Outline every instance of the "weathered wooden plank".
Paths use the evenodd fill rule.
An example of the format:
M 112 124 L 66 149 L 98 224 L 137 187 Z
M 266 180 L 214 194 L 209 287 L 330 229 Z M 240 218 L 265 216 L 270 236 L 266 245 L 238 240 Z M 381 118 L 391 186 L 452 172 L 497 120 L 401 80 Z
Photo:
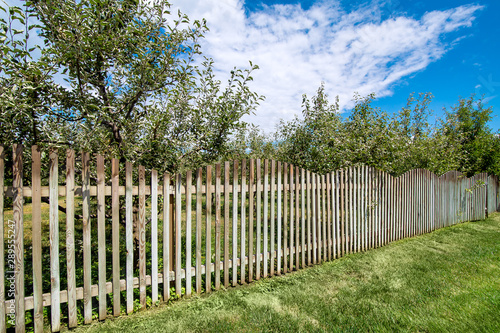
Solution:
M 299 238 L 300 232 L 300 210 L 299 206 L 300 202 L 299 190 L 300 180 L 299 167 L 295 167 L 295 252 L 295 269 L 297 270 L 299 269 L 300 255 L 299 251 L 300 245 L 300 236 Z
M 316 245 L 317 253 L 317 263 L 322 263 L 322 226 L 323 222 L 322 215 L 322 206 L 321 208 L 322 203 L 321 190 L 322 185 L 321 180 L 321 176 L 315 173 L 316 191 L 316 221 L 317 221 L 316 225 L 317 239 Z
M 254 264 L 253 266 L 254 246 L 254 202 L 254 172 L 255 174 L 254 167 L 254 160 L 250 158 L 249 173 L 249 184 L 248 188 L 249 196 L 249 209 L 248 213 L 249 219 L 248 228 L 248 255 L 249 259 L 248 270 L 248 282 L 252 282 L 253 280 Z
M 300 179 L 301 183 L 301 267 L 305 269 L 306 263 L 306 250 L 305 246 L 306 242 L 306 222 L 305 215 L 306 217 L 305 204 L 305 170 L 302 168 L 300 169 L 301 175 Z M 273 251 L 273 249 L 270 250 Z
M 382 190 L 383 186 L 382 179 L 382 175 L 379 170 L 375 169 L 375 181 L 376 191 L 375 196 L 376 196 L 375 219 L 375 246 L 380 248 L 382 241 L 382 209 L 383 201 Z
M 312 215 L 311 204 L 311 174 L 309 170 L 307 170 L 306 173 L 306 200 L 307 222 L 306 220 L 307 228 L 307 263 L 308 265 L 312 265 L 312 230 L 311 219 Z
M 317 181 L 316 174 L 313 173 L 311 179 L 312 183 L 311 184 L 311 205 L 312 209 L 311 212 L 312 234 L 312 258 L 313 264 L 317 264 L 317 224 L 316 209 L 317 205 L 316 200 L 316 193 Z
M 368 195 L 368 199 L 367 197 L 368 202 L 367 206 L 368 214 L 368 219 L 367 223 L 368 235 L 367 249 L 369 249 L 373 248 L 373 179 L 373 175 L 372 168 L 368 167 L 367 173 Z
M 233 207 L 233 222 L 232 229 L 233 233 L 232 242 L 233 262 L 237 262 L 238 258 L 238 175 L 239 171 L 238 166 L 238 161 L 233 161 L 233 199 L 231 203 Z M 236 287 L 238 280 L 238 268 L 233 265 L 232 274 L 232 286 Z M 229 193 L 227 193 L 224 198 L 225 202 L 227 199 L 227 206 L 229 210 Z M 229 182 L 229 164 L 226 168 L 227 176 Z M 243 219 L 241 221 L 241 228 L 245 228 Z M 229 215 L 227 218 L 227 224 L 229 228 Z M 229 259 L 229 253 L 228 255 L 228 261 Z M 229 265 L 227 269 L 229 271 Z M 226 270 L 226 268 L 223 269 Z
M 87 324 L 91 323 L 92 319 L 92 308 L 91 285 L 91 231 L 90 208 L 90 158 L 89 153 L 84 152 L 82 155 L 82 204 L 83 226 L 83 267 L 84 283 L 83 290 L 84 296 L 83 300 L 84 304 L 84 323 Z
M 263 277 L 268 277 L 268 267 L 269 255 L 268 250 L 269 252 L 268 245 L 269 241 L 268 232 L 269 225 L 268 224 L 268 219 L 269 197 L 269 163 L 268 159 L 264 159 L 264 194 L 263 207 L 263 257 L 264 255 L 263 262 Z
M 261 195 L 262 197 L 261 182 L 261 160 L 257 158 L 256 163 L 256 210 L 255 208 L 256 214 L 256 270 L 255 274 L 256 276 L 256 280 L 260 280 L 261 270 L 261 254 L 262 250 L 261 246 L 262 242 L 262 200 Z
M 289 230 L 289 270 L 293 272 L 294 266 L 294 255 L 293 251 L 294 247 L 294 221 L 295 217 L 294 210 L 294 172 L 294 166 L 289 164 L 289 189 L 290 193 L 289 212 L 290 219 Z
M 202 168 L 198 168 L 196 176 L 196 237 L 196 264 L 195 262 L 196 269 L 196 283 L 195 281 L 196 289 L 196 293 L 201 293 L 202 289 L 201 258 L 202 236 L 202 176 L 203 172 Z
M 211 265 L 211 231 L 212 201 L 212 197 L 211 193 L 212 189 L 212 168 L 209 164 L 206 168 L 206 210 L 205 245 L 205 258 L 206 262 L 205 265 Z M 205 277 L 205 292 L 210 293 L 211 291 L 211 274 L 208 272 Z
M 13 144 L 13 156 L 12 160 L 13 166 L 13 186 L 14 190 L 13 207 L 14 239 L 14 261 L 9 260 L 7 266 L 10 272 L 14 271 L 14 277 L 15 285 L 14 289 L 15 299 L 15 322 L 16 332 L 23 332 L 25 331 L 24 276 L 24 230 L 23 207 L 23 146 L 20 144 Z M 50 154 L 51 164 L 50 183 L 52 186 L 54 177 L 53 171 L 54 165 L 54 158 L 57 154 Z M 51 208 L 50 226 L 51 234 L 51 246 L 54 238 L 53 212 Z M 52 315 L 52 323 L 57 330 L 57 326 L 59 318 L 55 319 Z M 51 278 L 52 272 L 54 258 L 51 254 Z M 13 255 L 9 247 L 8 255 Z M 56 156 L 55 166 L 57 170 L 57 158 Z M 57 287 L 57 284 L 52 284 L 52 287 Z M 55 283 L 59 281 L 57 276 Z M 57 295 L 53 298 L 57 301 Z M 57 312 L 57 306 L 53 309 Z M 51 191 L 52 195 L 57 194 Z M 57 177 L 54 179 L 57 181 Z M 54 288 L 54 291 L 58 290 Z
M 281 171 L 282 167 L 281 162 L 278 162 L 277 169 L 277 274 L 281 276 L 281 271 L 282 249 L 282 205 L 282 182 Z
M 75 237 L 74 219 L 75 215 L 74 210 L 74 196 L 75 168 L 74 164 L 75 154 L 73 150 L 69 149 L 66 152 L 66 243 L 67 269 L 68 310 L 68 324 L 69 328 L 76 327 L 77 323 L 76 292 L 75 259 Z M 32 172 L 33 182 L 32 184 L 34 192 L 32 210 L 33 214 L 32 217 L 33 245 L 34 287 L 38 282 L 34 280 L 41 279 L 41 227 L 39 218 L 40 210 L 39 202 L 40 196 L 34 194 L 39 193 L 40 185 L 40 151 L 36 148 L 32 150 L 33 165 Z M 41 298 L 42 290 L 38 290 L 37 301 L 40 302 L 35 310 L 35 316 L 40 318 L 40 329 L 43 329 L 43 308 L 41 302 Z M 38 238 L 37 243 L 35 247 L 35 238 Z M 41 280 L 40 285 L 35 288 L 41 288 Z M 35 166 L 35 154 L 37 161 Z M 37 316 L 37 310 L 40 311 Z M 33 218 L 36 213 L 37 217 Z M 35 278 L 38 273 L 39 277 Z M 38 265 L 39 269 L 35 269 Z
M 334 259 L 339 258 L 340 250 L 340 243 L 339 236 L 340 232 L 339 227 L 339 199 L 340 195 L 339 190 L 339 172 L 338 170 L 331 174 L 333 178 L 332 185 L 333 185 L 334 215 L 333 228 L 334 236 L 333 234 L 334 246 Z
M 401 177 L 397 177 L 396 180 L 396 190 L 395 194 L 396 202 L 395 200 L 396 210 L 396 236 L 395 240 L 400 240 L 401 238 L 401 234 L 403 221 L 402 212 L 402 202 L 401 181 Z M 434 207 L 433 205 L 430 207 Z
M 358 243 L 359 245 L 358 238 L 359 234 L 358 225 L 359 216 L 358 215 L 358 204 L 359 200 L 358 183 L 358 167 L 355 166 L 351 168 L 352 172 L 352 183 L 353 203 L 352 207 L 353 211 L 352 232 L 353 230 L 352 239 L 352 249 L 353 253 L 358 252 Z
M 325 176 L 326 178 L 326 203 L 327 217 L 326 222 L 327 220 L 327 240 L 326 244 L 327 248 L 327 260 L 331 260 L 332 258 L 332 230 L 331 226 L 332 218 L 331 211 L 332 213 L 331 196 L 331 191 L 332 187 L 331 182 L 331 173 Z
M 230 170 L 230 166 L 229 162 L 225 162 L 224 167 L 224 190 L 225 188 L 224 197 L 224 286 L 228 289 L 230 280 L 229 273 L 229 261 L 230 257 L 229 248 L 230 227 L 231 223 L 229 214 L 231 204 L 233 207 L 233 218 L 232 235 L 231 239 L 233 262 L 237 262 L 237 211 L 238 205 L 233 195 L 233 197 L 231 201 L 229 192 Z M 236 267 L 233 267 L 232 272 L 232 283 L 235 287 L 237 283 L 237 271 Z M 233 180 L 236 174 L 236 182 L 233 182 L 233 186 L 237 186 L 238 167 L 236 167 L 236 172 L 233 172 Z M 235 193 L 237 199 L 237 190 L 232 192 Z M 234 217 L 236 217 L 236 223 L 234 223 Z
M 158 174 L 156 170 L 151 170 L 151 223 L 151 277 L 152 295 L 151 297 L 154 305 L 158 300 Z M 113 288 L 115 284 L 113 281 Z M 118 180 L 116 180 L 118 186 Z
M 133 235 L 133 217 L 132 184 L 132 163 L 128 161 L 126 163 L 125 179 L 126 183 L 125 208 L 125 225 L 126 259 L 126 308 L 127 314 L 132 313 L 134 308 L 133 289 L 133 260 L 134 256 Z M 165 264 L 165 251 L 164 254 L 164 266 L 168 261 Z
M 51 325 L 52 331 L 56 332 L 60 330 L 60 299 L 59 295 L 60 289 L 59 251 L 59 225 L 58 202 L 58 153 L 56 149 L 52 149 L 49 154 L 49 180 L 50 194 L 49 198 L 50 202 L 49 210 L 50 236 L 50 254 L 51 262 L 50 266 L 51 276 Z M 23 303 L 22 309 L 24 317 L 24 292 L 20 302 Z M 24 276 L 19 284 L 24 290 Z M 16 213 L 16 206 L 17 202 L 14 202 L 14 217 Z M 21 319 L 24 327 L 24 318 L 16 318 L 16 321 Z M 16 250 L 23 249 L 19 244 Z M 21 270 L 24 275 L 24 262 Z M 21 228 L 20 234 L 22 238 L 23 232 Z M 19 313 L 16 308 L 16 315 L 19 315 Z M 18 286 L 17 279 L 16 281 L 16 289 Z M 22 206 L 22 197 L 20 202 Z M 22 219 L 20 225 L 22 228 Z M 16 331 L 18 330 L 16 322 Z M 22 215 L 22 207 L 20 211 Z M 21 175 L 22 178 L 22 170 Z
M 221 255 L 221 234 L 220 236 L 221 204 L 220 202 L 221 198 L 221 167 L 220 163 L 216 163 L 215 182 L 215 263 L 216 267 L 215 272 L 215 290 L 220 290 L 220 277 L 221 273 L 220 269 Z
M 394 190 L 395 178 L 390 175 L 389 176 L 389 198 L 390 202 L 389 207 L 389 222 L 390 228 L 389 233 L 389 237 L 388 241 L 392 243 L 395 239 L 395 224 L 396 208 L 394 204 L 395 198 Z
M 121 311 L 120 296 L 120 217 L 120 207 L 118 190 L 119 184 L 119 160 L 113 157 L 112 162 L 112 252 L 113 290 L 113 316 L 119 316 Z M 155 288 L 156 283 L 156 298 L 157 296 L 157 281 L 154 280 L 155 275 L 153 270 L 152 276 L 153 280 L 153 292 Z M 157 227 L 157 221 L 152 221 L 152 228 L 155 228 L 155 222 Z M 152 208 L 152 212 L 157 209 L 153 203 Z M 154 266 L 154 258 L 153 256 L 153 268 Z M 153 302 L 155 302 L 154 297 L 153 293 Z M 155 216 L 157 214 L 151 213 Z M 156 272 L 156 278 L 157 276 L 157 270 Z
M 190 297 L 192 293 L 192 276 L 191 272 L 192 262 L 192 202 L 192 195 L 191 191 L 192 187 L 192 172 L 187 170 L 186 175 L 186 229 L 185 233 L 186 239 L 186 251 L 185 255 L 186 261 L 185 269 L 186 275 L 185 273 L 186 284 L 185 291 L 186 297 Z
M 275 226 L 276 228 L 275 219 L 275 188 L 276 164 L 274 160 L 271 160 L 271 172 L 270 185 L 271 189 L 270 198 L 271 202 L 270 203 L 270 250 L 271 254 L 270 263 L 270 276 L 274 276 L 275 271 L 274 270 L 274 265 L 276 258 L 274 254 L 275 250 Z
M 287 241 L 288 235 L 288 193 L 289 189 L 288 184 L 288 164 L 284 162 L 283 171 L 284 176 L 283 181 L 284 186 L 283 195 L 283 273 L 287 273 L 288 259 L 287 255 L 288 251 L 288 239 Z
M 105 320 L 107 315 L 106 278 L 106 230 L 105 211 L 106 207 L 104 190 L 105 182 L 104 157 L 98 154 L 97 159 L 97 212 L 98 234 L 98 274 L 99 296 L 99 320 Z
M 240 226 L 241 224 L 240 230 L 241 234 L 240 239 L 241 244 L 240 247 L 240 283 L 245 285 L 246 277 L 245 279 L 246 271 L 245 258 L 246 238 L 246 234 L 245 236 L 246 230 L 246 160 L 243 158 L 241 166 L 241 213 Z
M 182 178 L 181 174 L 176 174 L 175 187 L 175 227 L 174 231 L 175 235 L 175 292 L 179 298 L 182 294 L 182 283 L 181 278 L 182 260 L 181 256 L 182 252 L 182 242 L 181 238 L 182 234 L 182 222 L 181 218 L 182 214 L 182 197 L 181 192 L 182 182 Z
M 355 180 L 354 167 L 351 166 L 349 169 L 349 222 L 349 252 L 354 254 L 355 250 L 355 207 Z
M 327 234 L 326 228 L 327 230 L 326 209 L 326 190 L 325 175 L 321 175 L 322 193 L 321 192 L 322 214 L 322 233 L 321 238 L 322 236 L 323 254 L 323 261 L 327 261 L 327 245 L 328 241 Z
M 405 238 L 411 237 L 410 236 L 410 220 L 411 206 L 410 202 L 411 194 L 410 192 L 411 188 L 411 184 L 410 173 L 407 173 L 403 176 L 405 176 L 405 208 L 406 212 L 405 221 Z
M 32 203 L 32 249 L 33 274 L 34 321 L 34 332 L 43 332 L 43 302 L 42 295 L 43 291 L 42 276 L 42 230 L 41 207 L 41 152 L 39 146 L 32 146 L 32 186 L 33 190 Z M 74 249 L 74 219 L 67 221 L 67 243 L 71 242 L 71 234 L 73 238 L 72 244 L 67 244 L 68 264 L 68 289 L 71 299 L 68 305 L 69 313 L 69 326 L 73 328 L 76 324 L 76 301 L 74 277 L 75 268 Z M 0 146 L 0 235 L 0 243 L 2 247 L 1 253 L 3 253 L 3 239 L 4 235 L 3 226 L 3 174 L 4 170 L 3 161 L 3 147 Z M 72 157 L 68 150 L 67 159 L 67 186 L 74 188 L 74 152 Z M 4 276 L 3 266 L 4 256 L 0 256 L 0 265 L 1 269 L 0 274 L 0 294 L 3 296 L 0 300 L 0 307 L 3 307 L 4 297 Z M 4 323 L 5 313 L 0 314 L 0 332 L 5 332 Z M 72 208 L 67 209 L 67 218 L 72 216 Z M 68 200 L 71 202 L 71 192 Z M 71 203 L 67 206 L 72 207 Z
M 146 238 L 145 223 L 146 208 L 145 189 L 145 170 L 144 166 L 140 165 L 138 169 L 139 183 L 139 206 L 138 223 L 137 232 L 139 240 L 139 283 L 140 305 L 142 309 L 146 309 L 146 255 L 145 242 Z
M 382 210 L 382 246 L 383 246 L 387 243 L 388 229 L 388 175 L 385 171 L 382 174 L 383 187 L 382 188 L 383 201 Z
M 365 251 L 365 239 L 366 211 L 365 206 L 366 208 L 366 196 L 365 189 L 366 191 L 365 169 L 365 165 L 358 168 L 359 174 L 359 214 L 359 235 L 360 233 L 359 240 L 359 251 Z

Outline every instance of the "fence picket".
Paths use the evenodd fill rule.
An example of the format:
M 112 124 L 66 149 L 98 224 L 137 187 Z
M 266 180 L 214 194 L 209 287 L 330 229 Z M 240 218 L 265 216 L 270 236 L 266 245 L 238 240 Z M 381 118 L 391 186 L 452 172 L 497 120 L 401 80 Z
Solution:
M 175 182 L 175 226 L 174 230 L 175 236 L 174 240 L 175 242 L 175 293 L 179 298 L 182 294 L 182 283 L 181 279 L 182 259 L 182 242 L 181 238 L 182 234 L 182 223 L 181 219 L 182 209 L 182 201 L 181 192 L 182 182 L 182 178 L 181 174 L 177 174 Z M 207 239 L 211 239 L 208 236 Z M 208 207 L 208 201 L 207 204 Z
M 256 270 L 255 274 L 256 276 L 256 280 L 260 280 L 261 266 L 261 254 L 262 250 L 261 246 L 262 242 L 262 221 L 261 217 L 262 207 L 262 201 L 261 197 L 262 193 L 261 186 L 261 160 L 257 158 L 256 163 L 256 210 L 255 208 L 256 216 L 256 265 Z
M 321 175 L 321 193 L 322 215 L 322 235 L 323 261 L 327 261 L 327 235 L 326 228 L 327 230 L 326 209 L 326 202 L 325 198 L 326 194 L 326 190 L 325 175 Z
M 301 267 L 305 269 L 306 263 L 306 253 L 305 244 L 306 240 L 305 238 L 306 232 L 305 209 L 305 171 L 302 167 L 301 170 L 301 178 L 300 176 L 301 184 L 301 260 Z
M 113 315 L 116 316 L 120 315 L 121 310 L 120 301 L 120 258 L 119 254 L 120 236 L 120 227 L 119 223 L 120 218 L 119 193 L 119 160 L 115 158 L 112 161 L 112 252 L 113 296 Z M 153 302 L 155 302 L 155 291 L 156 293 L 156 300 L 158 292 L 157 279 L 157 271 L 156 273 L 156 280 L 153 280 Z M 154 278 L 155 266 L 157 270 L 157 256 L 155 259 L 154 255 L 157 254 L 157 250 L 152 249 L 153 257 L 153 269 L 152 278 Z M 156 214 L 152 213 L 154 220 L 152 220 L 152 229 L 157 228 Z M 156 206 L 155 199 L 152 206 L 152 212 L 156 212 Z M 152 188 L 157 188 L 157 184 L 152 183 Z M 156 235 L 151 237 L 157 238 Z
M 312 216 L 311 211 L 311 174 L 309 170 L 308 169 L 306 173 L 307 199 L 307 261 L 308 259 L 307 264 L 310 266 L 312 263 L 312 241 L 311 237 L 312 233 L 311 224 L 311 220 Z
M 333 243 L 334 249 L 334 256 L 333 254 L 334 259 L 339 258 L 340 249 L 339 244 L 339 237 L 338 239 L 339 233 L 339 186 L 338 188 L 339 180 L 339 171 L 333 171 L 332 174 L 332 180 L 333 178 L 332 184 L 333 194 L 332 199 L 334 199 L 334 214 L 333 227 L 334 233 L 333 237 L 334 245 Z
M 221 208 L 221 202 L 220 204 L 221 196 L 221 167 L 220 163 L 216 163 L 215 179 L 215 240 L 215 258 L 214 262 L 215 278 L 214 284 L 215 290 L 220 290 L 220 282 L 221 268 L 220 264 L 221 260 L 221 243 L 220 230 Z
M 275 194 L 276 190 L 275 189 L 275 174 L 276 170 L 275 161 L 271 159 L 271 171 L 270 186 L 271 190 L 270 197 L 271 202 L 270 205 L 270 249 L 271 253 L 270 260 L 270 275 L 274 277 L 274 266 L 276 258 L 275 251 Z
M 201 293 L 202 289 L 202 276 L 201 269 L 202 263 L 201 258 L 202 236 L 202 180 L 203 172 L 202 168 L 198 168 L 196 176 L 196 237 L 195 235 L 196 241 L 196 259 L 195 268 L 196 280 L 195 284 L 196 286 L 196 293 Z
M 311 177 L 311 210 L 312 242 L 311 251 L 312 249 L 312 263 L 317 265 L 317 248 L 318 250 L 317 241 L 317 215 L 316 217 L 317 207 L 316 189 L 317 187 L 316 174 L 312 172 Z
M 206 206 L 205 241 L 205 292 L 210 294 L 211 290 L 211 233 L 212 199 L 211 193 L 212 189 L 212 168 L 209 164 L 206 168 Z
M 232 241 L 233 249 L 233 267 L 232 274 L 233 272 L 232 283 L 233 287 L 237 286 L 238 280 L 238 269 L 237 265 L 238 257 L 238 161 L 233 161 L 233 199 L 232 203 L 233 207 L 233 227 L 232 225 L 233 237 Z M 241 228 L 245 228 L 243 219 L 239 221 L 241 221 Z M 229 193 L 226 197 L 229 198 Z M 229 169 L 228 171 L 228 177 L 229 175 Z M 229 226 L 229 219 L 228 224 Z
M 318 264 L 322 262 L 322 224 L 323 224 L 321 204 L 322 204 L 321 191 L 322 184 L 321 181 L 321 176 L 315 173 L 316 193 L 316 219 L 317 245 L 316 244 L 317 250 L 317 262 Z
M 231 204 L 233 207 L 233 221 L 231 242 L 232 246 L 232 286 L 236 286 L 237 282 L 237 271 L 236 260 L 237 256 L 236 252 L 237 244 L 237 225 L 234 221 L 234 217 L 237 217 L 237 200 L 235 203 L 235 196 L 234 194 L 231 202 L 230 199 L 229 189 L 230 171 L 230 164 L 226 161 L 224 164 L 224 287 L 228 289 L 230 280 L 229 273 L 229 264 L 230 256 L 229 252 L 230 222 L 230 218 L 229 214 Z M 234 187 L 235 183 L 233 180 L 233 192 L 237 196 L 237 192 Z M 238 174 L 237 166 L 235 172 L 233 172 L 233 176 Z
M 41 152 L 39 146 L 32 146 L 32 185 L 33 189 L 32 200 L 32 221 L 33 287 L 34 309 L 34 332 L 43 332 L 43 299 L 42 295 L 43 291 L 42 270 L 42 229 L 41 206 Z M 76 326 L 76 295 L 74 294 L 75 282 L 74 231 L 74 206 L 71 205 L 72 200 L 71 196 L 75 192 L 70 192 L 67 201 L 67 231 L 68 265 L 68 293 L 71 299 L 68 303 L 69 314 L 68 315 L 69 320 L 68 325 L 72 327 Z M 3 162 L 3 147 L 0 146 L 0 173 L 0 216 L 1 234 L 0 243 L 3 250 L 3 173 L 4 169 Z M 67 158 L 67 186 L 74 191 L 74 151 L 72 156 L 68 149 Z M 3 284 L 4 274 L 3 269 L 0 273 L 0 290 L 4 290 Z M 4 320 L 0 318 L 0 332 L 6 331 L 2 327 Z M 4 305 L 3 293 L 0 293 L 2 296 L 0 308 Z M 1 263 L 0 266 L 2 270 L 4 257 L 0 256 Z M 1 318 L 5 318 L 5 314 L 0 314 Z
M 139 283 L 140 305 L 143 310 L 146 306 L 146 255 L 145 242 L 146 238 L 145 223 L 146 208 L 145 189 L 145 170 L 144 166 L 139 166 L 138 172 L 139 180 L 139 214 L 137 232 L 139 244 Z
M 269 252 L 268 245 L 269 241 L 268 232 L 269 225 L 268 224 L 268 219 L 269 197 L 269 163 L 268 159 L 264 159 L 264 187 L 263 210 L 263 277 L 268 277 L 268 270 Z
M 84 282 L 83 291 L 84 313 L 84 323 L 89 324 L 92 320 L 92 307 L 91 284 L 91 231 L 90 208 L 90 158 L 89 153 L 84 152 L 82 155 L 82 193 L 83 237 L 83 266 Z
M 331 181 L 331 174 L 327 174 L 326 177 L 326 201 L 327 207 L 326 205 L 327 215 L 327 241 L 326 243 L 328 251 L 327 260 L 332 260 L 332 233 L 331 222 L 332 218 L 331 213 L 332 208 L 331 201 L 331 188 L 332 190 Z
M 278 191 L 277 196 L 277 274 L 281 276 L 281 269 L 282 247 L 281 248 L 282 240 L 282 186 L 281 167 L 281 162 L 278 162 L 277 169 L 278 176 L 277 177 L 277 187 Z
M 295 269 L 298 270 L 299 268 L 299 256 L 300 242 L 299 238 L 300 232 L 300 217 L 299 219 L 300 213 L 299 206 L 300 202 L 299 189 L 299 182 L 300 178 L 299 171 L 299 167 L 296 166 L 295 169 L 295 225 Z
M 186 175 L 186 230 L 185 235 L 186 239 L 185 258 L 186 262 L 185 267 L 185 279 L 186 284 L 185 291 L 186 297 L 190 297 L 192 293 L 192 235 L 192 177 L 192 172 L 187 170 Z
M 15 310 L 16 319 L 15 322 L 16 332 L 25 332 L 24 271 L 24 230 L 23 207 L 23 147 L 20 143 L 13 146 L 13 187 L 14 191 L 13 208 L 14 238 L 14 250 Z M 56 223 L 57 211 L 54 213 L 53 201 L 57 210 L 57 207 L 57 192 L 53 185 L 55 181 L 57 189 L 57 155 L 51 152 L 50 157 L 50 195 L 51 202 L 50 213 L 50 224 L 51 254 L 54 252 L 55 257 L 51 257 L 51 276 L 54 280 L 51 284 L 51 291 L 57 294 L 50 297 L 55 301 L 54 310 L 51 321 L 53 330 L 58 330 L 59 317 L 58 308 L 59 277 L 54 275 L 58 270 L 58 245 L 53 244 L 56 239 L 58 229 Z
M 132 163 L 127 161 L 126 164 L 126 180 L 125 203 L 126 209 L 125 216 L 126 222 L 125 220 L 126 256 L 126 311 L 128 314 L 133 312 L 134 307 L 133 292 L 133 260 L 134 256 L 133 237 L 133 209 L 132 186 L 133 188 L 132 179 Z M 165 262 L 165 257 L 164 258 L 164 265 L 168 266 L 168 258 Z M 164 300 L 168 299 L 168 296 L 164 294 Z M 165 248 L 164 250 L 164 256 L 165 256 Z
M 283 169 L 283 259 L 283 273 L 287 273 L 287 267 L 288 263 L 287 258 L 288 246 L 288 242 L 287 238 L 288 234 L 288 193 L 289 189 L 288 184 L 288 164 L 284 162 Z
M 97 200 L 98 246 L 98 269 L 99 303 L 99 320 L 103 320 L 106 319 L 107 312 L 106 291 L 106 232 L 105 227 L 106 223 L 105 218 L 105 209 L 106 205 L 105 200 L 105 184 L 104 157 L 101 155 L 97 155 Z
M 49 197 L 50 207 L 49 211 L 50 235 L 50 254 L 51 262 L 50 266 L 51 278 L 51 322 L 52 330 L 56 332 L 60 330 L 60 281 L 59 258 L 59 230 L 58 197 L 58 153 L 56 149 L 52 149 L 49 154 L 49 165 L 50 171 L 49 182 L 50 192 Z M 21 229 L 16 232 L 18 242 L 15 250 L 20 250 L 24 251 L 23 244 L 23 220 L 21 219 L 18 225 Z M 20 271 L 23 276 L 16 280 L 16 289 L 20 288 L 24 289 L 24 260 L 21 256 L 22 264 Z M 24 290 L 23 295 L 20 300 L 23 306 L 16 308 L 16 313 L 24 312 Z M 21 204 L 21 209 L 17 211 L 22 213 L 22 195 L 20 201 L 15 203 L 14 214 L 16 213 L 16 208 L 17 204 Z M 21 320 L 22 329 L 24 332 L 24 314 Z M 17 157 L 22 156 L 22 149 Z M 21 168 L 21 178 L 22 176 L 22 164 L 20 164 Z M 18 330 L 18 326 L 16 322 L 16 331 Z
M 254 200 L 253 196 L 254 184 L 254 160 L 250 158 L 249 173 L 249 182 L 248 186 L 249 198 L 248 224 L 248 282 L 253 282 L 254 254 L 254 221 L 253 216 L 254 208 Z
M 75 241 L 74 237 L 75 233 L 74 222 L 74 192 L 75 188 L 74 183 L 75 177 L 74 160 L 75 154 L 73 150 L 69 149 L 66 152 L 66 244 L 67 266 L 68 315 L 68 327 L 72 328 L 77 326 L 76 289 L 75 262 Z M 34 204 L 37 201 L 39 205 L 40 195 L 40 151 L 37 149 L 32 149 L 32 158 L 38 154 L 36 166 L 33 158 L 33 165 L 36 169 L 32 168 L 32 174 L 35 181 L 32 183 L 33 189 L 33 193 L 38 193 L 36 200 L 32 201 L 32 213 L 32 225 L 33 235 L 38 234 L 33 239 L 33 286 L 38 289 L 38 298 L 41 303 L 41 229 L 39 215 L 35 219 L 34 216 L 40 214 L 41 206 Z M 43 330 L 43 305 L 39 303 L 35 309 L 35 318 L 39 316 L 42 320 L 38 325 L 40 330 Z M 40 282 L 40 286 L 35 287 L 38 279 Z M 35 247 L 35 238 L 37 238 L 37 243 Z M 38 228 L 35 228 L 35 224 L 38 224 Z M 40 266 L 38 270 L 34 268 Z M 38 273 L 40 275 L 35 278 Z
M 241 227 L 240 230 L 241 234 L 240 239 L 241 244 L 240 247 L 240 283 L 245 285 L 246 277 L 245 279 L 246 273 L 246 256 L 245 252 L 246 244 L 246 209 L 246 160 L 243 158 L 241 166 L 241 214 L 240 218 L 241 224 L 240 222 Z
M 294 213 L 294 166 L 289 164 L 289 194 L 290 192 L 289 211 L 290 220 L 289 229 L 289 270 L 293 272 L 294 262 L 294 219 L 295 218 Z

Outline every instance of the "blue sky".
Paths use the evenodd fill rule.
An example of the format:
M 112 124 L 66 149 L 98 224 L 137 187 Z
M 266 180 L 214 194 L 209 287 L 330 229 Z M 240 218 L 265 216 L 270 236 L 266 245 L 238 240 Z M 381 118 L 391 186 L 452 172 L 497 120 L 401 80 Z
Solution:
M 434 96 L 431 106 L 437 116 L 443 116 L 442 108 L 454 105 L 460 97 L 468 97 L 473 93 L 484 95 L 488 106 L 493 106 L 494 119 L 491 125 L 494 130 L 500 130 L 500 68 L 497 64 L 500 45 L 499 2 L 491 0 L 470 1 L 430 0 L 421 1 L 385 0 L 282 1 L 196 0 L 173 0 L 172 4 L 193 19 L 205 18 L 210 29 L 202 43 L 203 53 L 215 60 L 216 74 L 224 81 L 233 67 L 248 67 L 249 60 L 261 67 L 254 75 L 252 89 L 267 97 L 254 115 L 244 119 L 260 126 L 265 132 L 272 132 L 280 119 L 288 120 L 301 113 L 302 94 L 313 95 L 323 81 L 331 100 L 338 95 L 342 106 L 346 111 L 353 105 L 352 98 L 355 92 L 366 95 L 372 92 L 378 96 L 375 105 L 393 113 L 404 106 L 410 93 L 431 92 Z

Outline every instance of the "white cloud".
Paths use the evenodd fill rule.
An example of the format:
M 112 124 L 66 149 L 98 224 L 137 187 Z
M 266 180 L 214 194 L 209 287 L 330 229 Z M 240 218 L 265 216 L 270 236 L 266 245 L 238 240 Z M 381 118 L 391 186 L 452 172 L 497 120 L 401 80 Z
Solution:
M 232 67 L 248 67 L 249 60 L 261 67 L 255 74 L 252 89 L 267 97 L 253 116 L 245 118 L 269 132 L 273 130 L 279 119 L 290 119 L 301 112 L 302 93 L 312 96 L 323 80 L 332 101 L 334 96 L 339 95 L 343 107 L 351 106 L 354 91 L 364 95 L 374 92 L 380 97 L 390 95 L 392 85 L 407 76 L 424 69 L 432 62 L 440 58 L 453 45 L 443 41 L 446 34 L 472 25 L 475 13 L 483 7 L 475 5 L 466 5 L 442 11 L 427 12 L 419 20 L 408 16 L 397 16 L 382 20 L 380 10 L 376 2 L 348 13 L 343 10 L 338 1 L 318 2 L 306 10 L 299 5 L 264 5 L 261 11 L 245 13 L 244 2 L 237 0 L 179 0 L 177 4 L 192 19 L 206 18 L 210 30 L 201 45 L 205 55 L 214 58 L 218 76 L 224 80 Z

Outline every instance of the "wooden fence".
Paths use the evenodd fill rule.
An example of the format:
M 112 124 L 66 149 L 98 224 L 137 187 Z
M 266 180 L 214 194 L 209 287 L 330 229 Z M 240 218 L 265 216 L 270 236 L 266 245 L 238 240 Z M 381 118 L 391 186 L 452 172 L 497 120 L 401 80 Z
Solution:
M 350 167 L 321 176 L 282 162 L 253 160 L 227 162 L 179 175 L 160 175 L 154 170 L 147 171 L 141 165 L 136 168 L 128 162 L 121 166 L 117 159 L 106 160 L 101 156 L 92 157 L 86 152 L 77 156 L 69 149 L 60 156 L 57 151 L 42 152 L 35 145 L 31 150 L 30 177 L 24 177 L 23 146 L 15 145 L 12 151 L 12 178 L 6 177 L 5 164 L 7 151 L 0 146 L 0 243 L 3 254 L 0 258 L 0 292 L 0 320 L 0 332 L 5 332 L 8 325 L 15 325 L 16 331 L 24 332 L 28 314 L 36 332 L 42 332 L 44 323 L 49 321 L 53 332 L 61 330 L 61 316 L 69 327 L 76 327 L 78 320 L 91 323 L 93 307 L 99 319 L 134 311 L 134 306 L 144 308 L 149 300 L 153 303 L 173 297 L 214 290 L 286 273 L 290 271 L 384 245 L 391 242 L 462 222 L 483 219 L 488 212 L 496 211 L 499 204 L 498 177 L 481 174 L 468 178 L 455 170 L 439 177 L 426 170 L 416 169 L 397 178 L 367 166 Z M 24 198 L 31 198 L 31 218 L 26 218 Z M 49 203 L 48 216 L 42 219 L 42 205 Z M 49 165 L 42 168 L 43 153 L 48 153 Z M 49 251 L 50 262 L 42 265 L 44 255 Z M 48 230 L 50 244 L 43 246 Z M 12 220 L 4 217 L 12 208 Z M 44 306 L 49 309 L 44 319 Z M 50 276 L 50 286 L 44 276 Z M 32 275 L 29 283 L 24 280 Z

